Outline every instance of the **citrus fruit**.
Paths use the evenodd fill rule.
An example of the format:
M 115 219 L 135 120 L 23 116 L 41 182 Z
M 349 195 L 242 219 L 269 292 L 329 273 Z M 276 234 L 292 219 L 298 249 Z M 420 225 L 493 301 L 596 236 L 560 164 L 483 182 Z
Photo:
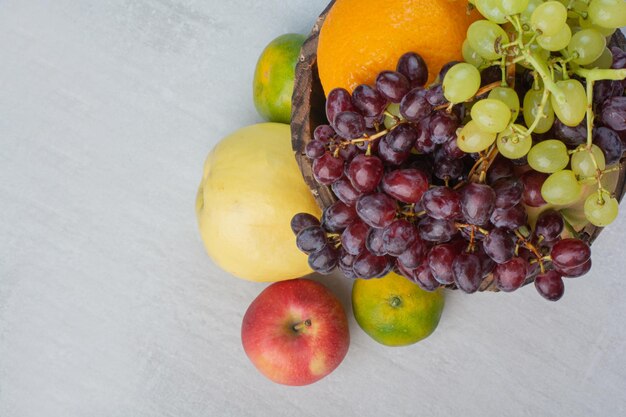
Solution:
M 302 177 L 292 152 L 289 124 L 263 123 L 242 128 L 220 141 L 210 153 L 205 163 L 203 176 L 196 199 L 196 211 L 200 232 L 209 256 L 222 268 L 235 276 L 252 281 L 277 281 L 299 277 L 311 272 L 307 262 L 307 257 L 297 249 L 289 221 L 296 213 L 304 212 L 319 216 L 320 211 Z
M 355 280 L 352 290 L 352 303 L 354 315 L 357 322 L 364 331 L 377 342 L 389 346 L 402 346 L 415 343 L 429 336 L 437 327 L 444 305 L 444 295 L 441 289 L 431 292 L 424 291 L 416 284 L 393 272 L 382 278 L 369 280 L 359 279 Z
M 478 12 L 467 14 L 467 0 L 337 0 L 329 12 L 320 31 L 317 55 L 319 76 L 326 95 L 334 88 L 341 87 L 351 91 L 359 84 L 373 85 L 376 75 L 383 70 L 395 70 L 398 59 L 406 52 L 415 52 L 423 57 L 429 68 L 429 83 L 433 81 L 444 64 L 454 60 L 462 60 L 462 47 L 468 26 L 479 17 Z
M 253 100 L 258 113 L 267 121 L 283 123 L 290 123 L 291 115 L 291 99 L 293 91 L 295 74 L 295 68 L 305 36 L 291 33 L 282 35 L 270 42 L 262 52 L 257 62 L 253 82 Z

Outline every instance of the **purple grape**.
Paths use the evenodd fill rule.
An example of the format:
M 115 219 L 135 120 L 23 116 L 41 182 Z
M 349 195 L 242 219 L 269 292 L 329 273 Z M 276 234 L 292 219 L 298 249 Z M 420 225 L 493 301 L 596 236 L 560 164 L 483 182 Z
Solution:
M 357 255 L 365 249 L 365 242 L 370 228 L 366 224 L 359 220 L 356 220 L 349 225 L 343 232 L 341 235 L 341 243 L 346 252 L 352 255 Z
M 467 155 L 458 146 L 457 137 L 453 137 L 445 143 L 443 143 L 441 148 L 443 152 L 448 158 L 453 159 L 460 159 Z
M 344 138 L 349 139 L 356 139 L 361 137 L 365 131 L 365 121 L 362 115 L 356 112 L 350 111 L 344 111 L 337 114 L 335 117 L 333 125 L 338 134 Z
M 559 238 L 564 228 L 564 222 L 563 217 L 560 212 L 552 209 L 549 209 L 541 212 L 537 219 L 534 232 L 537 237 L 542 238 L 542 241 L 551 242 Z
M 400 103 L 400 113 L 406 120 L 413 121 L 417 121 L 429 115 L 432 111 L 433 107 L 426 98 L 426 90 L 418 87 L 411 90 L 403 97 Z
M 622 131 L 626 130 L 626 97 L 622 96 L 618 97 L 614 97 L 610 98 L 604 102 L 603 107 L 599 115 L 599 120 L 606 126 L 616 131 Z
M 355 144 L 349 144 L 348 145 L 342 146 L 340 147 L 339 152 L 339 157 L 341 157 L 344 161 L 348 162 L 352 160 L 355 156 L 359 154 L 359 151 Z
M 434 175 L 438 178 L 442 180 L 448 180 L 460 178 L 463 173 L 464 169 L 464 164 L 463 160 L 457 159 L 452 159 L 448 158 L 444 151 L 440 148 L 435 151 L 434 160 Z
M 558 118 L 554 118 L 553 128 L 554 136 L 558 139 L 564 142 L 567 146 L 572 147 L 576 147 L 585 143 L 586 143 L 587 136 L 586 117 L 579 125 L 572 127 L 568 126 L 562 123 Z
M 298 234 L 302 230 L 309 227 L 314 226 L 320 226 L 320 221 L 314 216 L 308 213 L 298 213 L 292 217 L 290 225 L 292 230 L 294 234 Z
M 318 273 L 326 275 L 326 274 L 330 274 L 337 265 L 338 261 L 338 253 L 335 249 L 330 246 L 326 246 L 319 251 L 310 254 L 308 258 L 308 263 L 312 270 Z
M 319 141 L 324 144 L 330 142 L 336 135 L 335 130 L 329 125 L 320 125 L 315 128 L 314 133 L 314 140 Z
M 396 70 L 408 79 L 412 88 L 419 87 L 423 87 L 426 83 L 428 79 L 428 70 L 427 65 L 424 60 L 419 54 L 412 52 L 408 52 L 401 56 L 398 62 Z
M 389 261 L 386 256 L 377 256 L 365 250 L 355 258 L 352 268 L 357 277 L 367 279 L 377 277 L 384 273 L 388 267 Z
M 458 193 L 452 189 L 447 187 L 440 186 L 432 188 L 425 192 L 422 198 L 422 204 L 424 209 L 429 216 L 436 219 L 453 220 L 461 217 L 461 208 L 460 197 Z
M 400 273 L 408 279 L 413 282 L 417 284 L 423 290 L 431 292 L 435 290 L 441 286 L 435 279 L 427 265 L 422 265 L 413 269 L 406 268 L 406 267 L 399 263 L 397 265 Z
M 378 155 L 383 162 L 389 165 L 397 166 L 401 164 L 407 160 L 410 155 L 410 151 L 400 152 L 393 150 L 390 146 L 387 141 L 387 135 L 378 141 Z
M 399 103 L 409 90 L 410 88 L 410 81 L 402 74 L 395 71 L 383 71 L 376 77 L 376 88 L 384 98 L 393 103 Z
M 325 107 L 327 119 L 331 125 L 333 125 L 336 117 L 339 113 L 347 111 L 351 111 L 353 112 L 357 110 L 352 103 L 352 99 L 350 93 L 346 90 L 342 88 L 335 88 L 329 92 L 327 98 Z
M 373 191 L 378 185 L 382 177 L 383 171 L 383 163 L 377 156 L 369 156 L 362 154 L 360 154 L 353 158 L 348 167 L 347 176 L 354 188 L 360 192 L 365 193 Z
M 402 253 L 397 257 L 397 261 L 407 268 L 410 269 L 418 267 L 423 261 L 426 254 L 427 248 L 424 242 L 417 236 L 414 242 Z
M 359 198 L 362 194 L 353 187 L 350 181 L 347 178 L 343 177 L 333 183 L 331 187 L 332 190 L 339 200 L 349 206 L 354 206 Z
M 380 116 L 384 111 L 387 105 L 387 100 L 375 89 L 367 85 L 363 84 L 358 86 L 353 90 L 352 97 L 352 101 L 355 107 L 360 111 L 363 116 L 372 117 Z
M 511 292 L 516 290 L 524 284 L 528 271 L 528 262 L 520 257 L 515 257 L 507 262 L 497 265 L 494 271 L 494 278 L 496 283 L 496 287 L 502 291 L 507 292 Z
M 621 69 L 626 68 L 626 52 L 620 48 L 618 47 L 611 47 L 610 49 L 613 57 L 613 61 L 611 67 L 613 69 Z
M 427 216 L 418 223 L 419 236 L 424 240 L 431 242 L 446 242 L 452 239 L 456 235 L 457 231 L 454 221 L 435 219 Z
M 482 281 L 483 275 L 481 268 L 481 263 L 479 258 L 475 253 L 460 252 L 454 260 L 452 264 L 452 269 L 454 281 L 458 288 L 468 294 L 476 292 L 479 288 Z
M 383 237 L 383 249 L 388 254 L 397 257 L 405 251 L 419 238 L 417 230 L 413 224 L 404 219 L 397 219 L 384 228 Z
M 611 165 L 619 162 L 623 152 L 623 144 L 619 135 L 614 131 L 605 127 L 598 127 L 593 130 L 593 143 L 599 147 L 604 153 L 606 165 Z
M 588 244 L 579 239 L 571 238 L 559 240 L 553 247 L 550 254 L 555 269 L 569 269 L 577 267 L 590 260 L 591 252 Z
M 427 176 L 422 170 L 414 169 L 402 169 L 389 172 L 383 176 L 381 184 L 382 188 L 385 193 L 399 201 L 410 204 L 419 202 L 426 190 L 428 190 L 429 184 Z
M 593 94 L 593 100 L 596 107 L 602 105 L 607 99 L 618 96 L 622 96 L 624 92 L 624 87 L 622 81 L 612 80 L 601 80 L 594 83 Z
M 522 200 L 523 192 L 523 183 L 518 179 L 513 177 L 511 178 L 507 178 L 501 179 L 492 184 L 492 187 L 496 195 L 495 207 L 499 209 L 506 209 L 518 204 Z
M 490 217 L 495 207 L 495 203 L 496 195 L 493 189 L 489 186 L 484 184 L 470 183 L 461 190 L 461 207 L 464 218 L 468 223 L 478 225 L 483 225 L 489 222 Z
M 317 182 L 323 185 L 329 185 L 338 179 L 343 175 L 344 163 L 343 159 L 334 157 L 328 151 L 324 155 L 319 158 L 314 160 L 312 165 L 314 178 L 315 178 Z
M 541 191 L 543 184 L 548 177 L 548 174 L 542 173 L 532 170 L 522 175 L 521 178 L 524 190 L 523 195 L 523 203 L 531 207 L 540 207 L 547 204 L 542 196 Z
M 426 98 L 429 104 L 434 107 L 440 106 L 446 104 L 447 102 L 443 93 L 443 88 L 441 84 L 438 84 L 433 86 L 426 90 Z
M 563 277 L 574 278 L 582 276 L 586 274 L 591 269 L 592 265 L 592 260 L 591 258 L 581 265 L 577 267 L 571 268 L 564 268 L 559 270 L 563 275 Z
M 525 207 L 521 204 L 505 209 L 496 208 L 490 217 L 490 221 L 495 227 L 502 228 L 509 230 L 514 230 L 522 226 L 526 225 L 528 217 Z
M 457 137 L 456 132 L 460 125 L 459 121 L 455 116 L 443 111 L 439 111 L 431 115 L 429 125 L 430 132 L 432 141 L 437 144 L 443 144 L 452 139 L 456 140 Z
M 367 235 L 365 244 L 368 251 L 377 256 L 383 256 L 388 254 L 384 251 L 383 241 L 383 237 L 384 229 L 380 228 L 371 228 Z
M 397 207 L 396 201 L 390 197 L 382 193 L 374 193 L 359 197 L 356 206 L 356 210 L 360 218 L 367 224 L 372 227 L 383 228 L 390 224 L 395 219 Z
M 372 135 L 376 133 L 376 132 L 380 130 L 379 128 L 384 122 L 385 116 L 383 115 L 379 115 L 381 116 L 366 116 L 364 117 L 366 129 L 366 134 L 368 135 Z
M 426 154 L 434 152 L 436 148 L 436 144 L 432 141 L 429 128 L 430 121 L 430 117 L 427 116 L 419 121 L 415 125 L 416 130 L 417 134 L 417 138 L 415 144 L 415 148 L 419 153 Z
M 410 151 L 413 147 L 418 137 L 418 133 L 415 128 L 408 124 L 400 124 L 394 129 L 386 135 L 386 139 L 387 143 L 394 151 L 401 152 L 405 152 Z
M 444 285 L 452 284 L 454 282 L 454 278 L 452 268 L 452 264 L 463 248 L 459 245 L 454 243 L 447 243 L 432 247 L 427 256 L 427 263 L 435 279 L 440 283 Z
M 498 155 L 489 168 L 487 172 L 487 180 L 489 184 L 495 184 L 499 179 L 509 178 L 514 176 L 514 167 L 512 161 L 499 155 Z
M 300 230 L 296 236 L 296 244 L 299 250 L 307 254 L 309 254 L 317 252 L 324 248 L 327 244 L 326 233 L 320 226 L 311 226 Z
M 495 228 L 488 234 L 482 242 L 482 247 L 485 253 L 494 261 L 499 264 L 502 264 L 508 261 L 514 256 L 516 244 L 511 235 L 506 230 L 498 228 Z
M 324 144 L 320 141 L 314 140 L 310 142 L 305 146 L 305 153 L 307 157 L 311 159 L 315 159 L 319 158 L 324 155 L 326 150 Z
M 478 256 L 480 263 L 482 276 L 483 278 L 490 274 L 494 269 L 497 263 L 492 260 L 485 252 L 481 244 L 475 247 L 474 253 Z
M 338 201 L 327 207 L 323 212 L 321 224 L 324 229 L 334 233 L 342 231 L 352 223 L 357 217 L 354 207 L 351 207 L 340 201 Z
M 534 280 L 535 287 L 541 296 L 550 301 L 557 301 L 564 295 L 564 284 L 561 276 L 558 272 L 551 270 L 543 274 L 539 274 Z
M 341 268 L 351 269 L 355 259 L 356 259 L 356 255 L 353 255 L 347 252 L 344 247 L 339 248 L 338 266 Z

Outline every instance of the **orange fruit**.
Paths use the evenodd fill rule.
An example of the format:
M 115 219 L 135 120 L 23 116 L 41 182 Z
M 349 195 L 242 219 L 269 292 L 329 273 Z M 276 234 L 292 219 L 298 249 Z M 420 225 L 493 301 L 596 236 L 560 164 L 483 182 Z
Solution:
M 295 67 L 299 57 L 302 45 L 306 38 L 305 35 L 289 33 L 280 36 L 269 43 L 263 51 L 257 62 L 253 82 L 253 101 L 258 112 L 266 121 L 290 124 L 291 118 L 291 100 L 293 92 L 295 73 Z
M 468 26 L 481 16 L 476 12 L 468 13 L 468 0 L 336 0 L 328 14 L 320 31 L 317 53 L 319 75 L 326 95 L 334 88 L 341 87 L 351 91 L 359 84 L 374 85 L 375 78 L 379 72 L 386 70 L 395 70 L 399 58 L 406 52 L 416 52 L 424 58 L 429 70 L 429 84 L 435 79 L 442 66 L 448 62 L 462 59 L 462 46 Z
M 376 279 L 358 279 L 354 281 L 352 291 L 352 304 L 354 317 L 361 328 L 376 341 L 387 346 L 406 346 L 417 342 L 427 337 L 434 332 L 439 322 L 444 306 L 444 296 L 442 288 L 430 293 L 421 289 L 418 285 L 393 272 L 382 278 Z

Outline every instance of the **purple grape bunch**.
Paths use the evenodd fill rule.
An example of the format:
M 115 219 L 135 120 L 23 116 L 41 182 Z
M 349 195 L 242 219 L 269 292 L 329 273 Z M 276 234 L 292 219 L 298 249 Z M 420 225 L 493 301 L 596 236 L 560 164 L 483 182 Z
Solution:
M 531 170 L 523 161 L 514 161 L 496 155 L 478 176 L 476 166 L 484 167 L 485 155 L 463 153 L 457 146 L 457 131 L 464 126 L 465 112 L 463 104 L 453 106 L 446 102 L 440 83 L 425 87 L 429 72 L 423 59 L 412 51 L 401 57 L 395 71 L 382 71 L 373 85 L 359 85 L 351 93 L 344 89 L 334 89 L 327 95 L 326 112 L 328 123 L 317 127 L 304 152 L 311 161 L 316 182 L 331 188 L 337 201 L 324 209 L 320 220 L 307 213 L 296 213 L 291 224 L 298 248 L 308 255 L 311 269 L 326 275 L 337 268 L 348 278 L 374 279 L 395 271 L 430 292 L 442 286 L 452 286 L 471 294 L 494 281 L 499 291 L 512 292 L 534 279 L 538 294 L 551 301 L 560 300 L 564 290 L 563 278 L 582 276 L 591 268 L 589 244 L 577 238 L 561 238 L 566 222 L 560 211 L 544 209 L 531 229 L 526 207 L 544 207 L 541 189 L 548 175 Z M 626 121 L 619 119 L 626 111 L 622 96 L 609 96 L 614 89 L 606 89 L 603 103 L 596 103 L 602 126 L 596 128 L 595 141 L 607 155 L 622 155 L 622 131 L 626 131 Z M 585 133 L 556 123 L 552 129 L 555 136 L 567 136 L 576 147 Z

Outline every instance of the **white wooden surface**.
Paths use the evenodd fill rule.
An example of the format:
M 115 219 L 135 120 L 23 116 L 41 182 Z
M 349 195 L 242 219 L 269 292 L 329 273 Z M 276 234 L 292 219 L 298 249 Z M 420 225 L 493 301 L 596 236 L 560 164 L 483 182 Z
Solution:
M 333 374 L 311 387 L 290 388 L 272 384 L 251 367 L 240 345 L 239 328 L 246 307 L 265 285 L 238 281 L 217 269 L 205 254 L 198 235 L 193 210 L 195 193 L 205 155 L 221 137 L 243 125 L 259 121 L 251 102 L 251 79 L 257 56 L 268 41 L 285 32 L 308 32 L 325 0 L 0 0 L 0 417 L 149 416 L 417 416 L 626 416 L 626 314 L 624 214 L 594 245 L 594 268 L 586 278 L 567 281 L 566 296 L 559 303 L 547 303 L 530 286 L 514 294 L 450 295 L 439 330 L 424 342 L 405 348 L 388 349 L 370 340 L 356 325 L 349 309 L 349 282 L 336 278 L 324 280 L 342 299 L 351 317 L 352 344 L 347 358 Z

